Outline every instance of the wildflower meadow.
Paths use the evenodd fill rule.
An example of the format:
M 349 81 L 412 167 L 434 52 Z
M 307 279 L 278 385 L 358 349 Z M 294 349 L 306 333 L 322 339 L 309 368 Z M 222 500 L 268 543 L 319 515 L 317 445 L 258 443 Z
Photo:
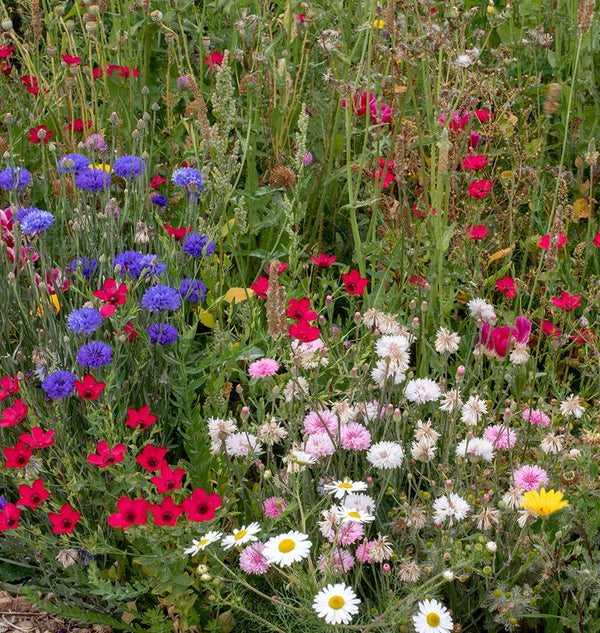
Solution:
M 98 631 L 239 633 L 402 632 L 413 633 L 600 632 L 600 320 L 599 123 L 600 23 L 591 0 L 0 0 L 0 589 L 25 597 L 38 610 Z

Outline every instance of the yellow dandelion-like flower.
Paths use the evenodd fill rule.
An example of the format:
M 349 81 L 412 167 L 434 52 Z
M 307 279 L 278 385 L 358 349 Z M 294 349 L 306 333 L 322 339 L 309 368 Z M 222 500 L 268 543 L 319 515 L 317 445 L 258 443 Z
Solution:
M 547 491 L 543 488 L 538 491 L 534 490 L 524 493 L 523 500 L 520 505 L 523 507 L 531 510 L 540 516 L 548 516 L 568 505 L 568 500 L 563 499 L 563 492 L 552 490 Z

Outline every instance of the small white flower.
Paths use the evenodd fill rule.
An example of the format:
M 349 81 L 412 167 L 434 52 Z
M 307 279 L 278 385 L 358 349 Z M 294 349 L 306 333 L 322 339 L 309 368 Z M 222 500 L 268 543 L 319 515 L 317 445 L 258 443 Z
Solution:
M 450 582 L 454 580 L 455 576 L 452 570 L 448 569 L 447 569 L 442 572 L 442 577 L 448 582 Z
M 441 390 L 438 384 L 434 381 L 430 379 L 425 378 L 423 379 L 413 379 L 406 385 L 405 394 L 406 398 L 410 401 L 419 404 L 423 404 L 427 402 L 437 401 L 441 395 Z
M 411 447 L 411 457 L 417 461 L 428 462 L 434 459 L 437 450 L 437 446 L 433 444 L 426 438 L 422 438 L 421 440 L 412 442 Z
M 434 501 L 434 522 L 441 523 L 447 519 L 450 526 L 453 525 L 454 520 L 462 520 L 470 510 L 470 506 L 466 500 L 454 493 L 450 493 L 448 496 L 444 495 Z
M 404 455 L 404 451 L 401 445 L 395 442 L 384 441 L 372 445 L 367 452 L 366 456 L 368 461 L 377 468 L 386 469 L 391 469 L 400 467 L 403 461 Z
M 466 424 L 470 426 L 475 426 L 479 422 L 483 415 L 488 413 L 487 403 L 477 395 L 470 397 L 467 402 L 463 406 L 461 412 L 461 420 Z
M 333 509 L 338 519 L 339 519 L 343 522 L 347 522 L 368 523 L 374 521 L 375 517 L 367 511 L 361 510 L 355 507 L 339 506 Z
M 346 478 L 341 481 L 335 481 L 330 484 L 325 484 L 323 489 L 332 494 L 333 492 L 335 499 L 343 499 L 347 493 L 354 492 L 359 492 L 367 490 L 367 484 L 364 482 L 355 482 Z
M 446 607 L 436 600 L 424 600 L 418 604 L 419 609 L 418 613 L 413 616 L 413 623 L 417 633 L 450 633 L 453 628 L 453 621 Z
M 239 547 L 247 543 L 258 540 L 255 535 L 260 532 L 261 529 L 259 523 L 254 522 L 247 526 L 243 526 L 239 529 L 234 529 L 233 534 L 225 536 L 222 540 L 222 546 L 225 551 L 234 547 Z
M 584 403 L 580 396 L 571 394 L 560 404 L 560 412 L 566 417 L 574 417 L 578 419 L 582 417 L 585 412 L 585 408 L 582 406 Z
M 530 356 L 529 351 L 526 344 L 520 343 L 515 343 L 515 347 L 511 352 L 509 358 L 513 365 L 518 366 L 525 364 L 529 360 Z
M 464 405 L 461 399 L 459 390 L 455 389 L 451 389 L 443 394 L 443 398 L 440 404 L 440 410 L 447 412 L 451 412 L 459 409 Z
M 339 583 L 334 585 L 330 584 L 319 592 L 314 598 L 313 607 L 319 617 L 323 618 L 329 624 L 333 625 L 350 623 L 353 617 L 359 610 L 360 599 L 356 595 L 353 589 L 344 583 Z
M 488 552 L 493 554 L 494 553 L 497 551 L 497 546 L 496 542 L 492 541 L 490 541 L 486 544 L 486 548 Z
M 271 538 L 265 543 L 265 547 L 262 553 L 269 563 L 278 565 L 284 567 L 308 557 L 312 544 L 307 535 L 296 531 L 291 531 Z
M 471 314 L 475 319 L 480 319 L 485 322 L 488 322 L 492 320 L 496 317 L 493 305 L 489 304 L 485 300 L 481 299 L 474 299 L 468 302 L 468 306 Z
M 192 546 L 184 550 L 184 554 L 188 554 L 193 556 L 197 554 L 204 549 L 209 545 L 220 540 L 222 536 L 221 532 L 214 531 L 210 531 L 203 536 L 198 539 L 192 540 Z
M 451 331 L 441 326 L 436 335 L 435 346 L 435 351 L 441 354 L 444 353 L 451 354 L 459 350 L 460 336 L 456 333 Z

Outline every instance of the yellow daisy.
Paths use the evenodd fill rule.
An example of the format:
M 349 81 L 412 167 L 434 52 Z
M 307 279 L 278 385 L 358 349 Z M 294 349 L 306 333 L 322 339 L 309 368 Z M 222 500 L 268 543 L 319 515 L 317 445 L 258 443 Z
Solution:
M 534 490 L 524 493 L 523 500 L 520 505 L 523 507 L 531 510 L 540 516 L 548 516 L 568 505 L 568 500 L 563 499 L 563 493 L 559 491 L 551 490 L 546 491 L 543 487 L 539 491 Z

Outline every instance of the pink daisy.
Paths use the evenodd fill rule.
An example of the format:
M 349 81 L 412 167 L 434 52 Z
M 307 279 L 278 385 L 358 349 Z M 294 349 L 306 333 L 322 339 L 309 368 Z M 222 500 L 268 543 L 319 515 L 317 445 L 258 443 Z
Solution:
M 332 455 L 335 451 L 336 447 L 329 434 L 325 433 L 317 433 L 308 437 L 304 451 L 316 459 Z
M 357 522 L 352 521 L 344 523 L 336 529 L 332 530 L 328 537 L 328 540 L 333 543 L 335 542 L 340 545 L 350 545 L 363 538 L 364 534 L 364 529 L 362 524 Z
M 251 378 L 264 378 L 276 374 L 279 369 L 279 364 L 273 359 L 265 357 L 254 362 L 248 367 L 248 372 Z
M 340 432 L 340 443 L 343 448 L 350 450 L 365 450 L 369 448 L 371 444 L 371 434 L 361 423 L 352 422 L 341 427 Z
M 327 429 L 333 436 L 337 431 L 339 422 L 336 415 L 326 409 L 315 412 L 313 411 L 306 415 L 303 422 L 306 433 L 310 434 L 323 433 Z
M 270 566 L 270 564 L 262 553 L 265 547 L 265 545 L 259 542 L 256 542 L 246 547 L 242 552 L 239 560 L 240 568 L 247 573 L 251 574 L 260 575 L 266 573 Z
M 318 563 L 318 569 L 323 573 L 331 573 L 334 575 L 340 575 L 350 570 L 355 565 L 355 560 L 351 553 L 346 550 L 335 550 L 331 556 L 325 555 L 325 554 L 320 557 Z
M 274 496 L 267 499 L 263 502 L 263 510 L 265 515 L 271 518 L 275 518 L 279 517 L 282 512 L 287 508 L 287 503 L 283 498 Z
M 516 442 L 516 435 L 515 431 L 502 425 L 491 425 L 486 428 L 483 435 L 484 439 L 492 443 L 495 449 L 508 449 L 513 448 Z
M 549 480 L 548 476 L 545 470 L 535 465 L 526 465 L 516 470 L 513 474 L 514 485 L 519 488 L 527 492 L 533 490 L 537 490 L 541 487 L 544 487 L 548 484 Z
M 524 410 L 522 416 L 525 421 L 530 421 L 531 424 L 540 427 L 547 427 L 550 423 L 550 418 L 540 410 L 528 408 Z

